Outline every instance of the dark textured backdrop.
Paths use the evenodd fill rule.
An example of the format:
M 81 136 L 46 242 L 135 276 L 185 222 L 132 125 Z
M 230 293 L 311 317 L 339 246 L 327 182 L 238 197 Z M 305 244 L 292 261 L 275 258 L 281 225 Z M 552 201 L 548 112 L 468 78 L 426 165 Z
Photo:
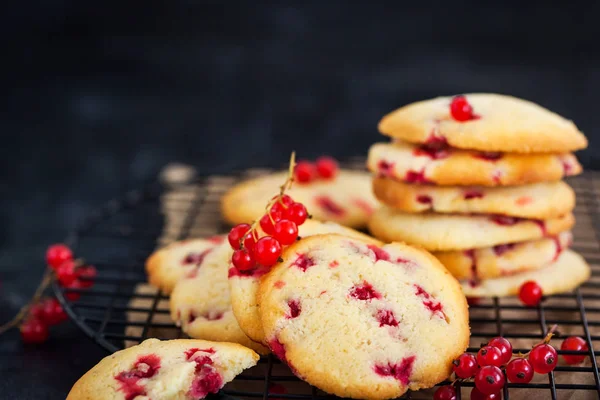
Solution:
M 531 99 L 574 120 L 591 140 L 591 148 L 579 154 L 586 166 L 600 168 L 597 99 L 600 90 L 599 25 L 595 19 L 600 9 L 600 2 L 565 2 L 559 7 L 546 2 L 502 1 L 355 2 L 335 1 L 295 2 L 196 2 L 190 1 L 100 2 L 56 0 L 11 2 L 0 14 L 0 33 L 4 43 L 2 57 L 2 105 L 0 159 L 0 262 L 2 301 L 0 315 L 5 320 L 29 295 L 43 267 L 42 254 L 46 245 L 59 239 L 89 209 L 153 177 L 165 163 L 175 160 L 191 163 L 205 173 L 284 162 L 293 148 L 307 158 L 326 152 L 340 157 L 365 153 L 369 144 L 379 139 L 375 126 L 381 115 L 402 104 L 438 95 L 475 91 L 501 92 Z M 75 330 L 69 328 L 43 350 L 21 349 L 15 335 L 0 338 L 0 391 L 16 398 L 57 398 L 101 353 Z M 40 388 L 27 384 L 24 364 L 33 364 Z M 22 392 L 8 392 L 5 385 L 23 387 Z

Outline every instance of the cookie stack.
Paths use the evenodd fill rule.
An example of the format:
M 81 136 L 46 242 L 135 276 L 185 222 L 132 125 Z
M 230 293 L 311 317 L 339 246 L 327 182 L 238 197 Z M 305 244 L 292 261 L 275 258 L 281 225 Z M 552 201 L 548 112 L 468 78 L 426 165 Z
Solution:
M 369 223 L 370 232 L 384 241 L 401 241 L 422 246 L 433 253 L 462 284 L 466 296 L 502 296 L 515 294 L 523 282 L 534 279 L 547 294 L 571 290 L 589 277 L 589 268 L 583 258 L 568 249 L 571 242 L 570 230 L 574 223 L 575 196 L 573 190 L 560 179 L 581 173 L 582 167 L 571 152 L 587 147 L 587 140 L 572 122 L 536 104 L 508 96 L 493 94 L 469 94 L 464 96 L 442 97 L 405 106 L 385 116 L 379 124 L 380 133 L 392 137 L 392 143 L 374 143 L 369 152 L 368 167 L 374 174 L 373 187 L 375 195 L 385 205 L 374 213 Z

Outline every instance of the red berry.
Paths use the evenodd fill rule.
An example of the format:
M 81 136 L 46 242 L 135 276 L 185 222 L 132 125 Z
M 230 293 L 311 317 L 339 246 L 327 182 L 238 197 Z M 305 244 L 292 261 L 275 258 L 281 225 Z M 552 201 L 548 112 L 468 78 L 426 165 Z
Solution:
M 36 344 L 41 343 L 47 340 L 49 335 L 48 329 L 47 325 L 40 320 L 36 318 L 31 318 L 22 323 L 20 327 L 21 338 L 24 343 L 31 344 Z
M 458 378 L 467 379 L 473 377 L 479 368 L 477 362 L 476 358 L 474 355 L 467 353 L 463 353 L 458 359 L 453 361 L 453 370 Z
M 77 278 L 80 282 L 82 287 L 87 288 L 94 286 L 94 280 L 97 275 L 97 271 L 95 267 L 91 265 L 86 265 L 88 266 L 83 266 L 76 269 L 75 272 Z
M 245 249 L 239 249 L 235 250 L 232 256 L 232 263 L 238 270 L 243 271 L 247 271 L 253 269 L 256 265 L 256 264 L 251 254 Z
M 59 282 L 61 286 L 66 287 L 72 284 L 76 280 L 77 276 L 75 270 L 75 263 L 71 260 L 72 261 L 67 261 L 60 265 L 56 270 L 56 275 Z
M 42 320 L 44 317 L 44 304 L 45 300 L 44 300 L 32 305 L 29 311 L 29 315 L 34 318 L 37 319 Z
M 253 233 L 247 233 L 243 241 L 243 247 L 247 249 L 250 253 L 253 249 L 256 242 L 255 235 L 256 235 L 256 231 L 251 232 Z
M 561 350 L 566 351 L 575 351 L 588 352 L 589 348 L 585 340 L 580 337 L 572 336 L 567 338 L 562 342 L 561 346 Z M 567 364 L 571 365 L 576 364 L 582 363 L 588 355 L 571 355 L 563 354 L 562 356 Z
M 46 261 L 48 265 L 55 269 L 65 262 L 73 259 L 73 255 L 70 249 L 66 245 L 62 244 L 56 244 L 49 247 L 46 252 Z
M 77 301 L 81 297 L 81 293 L 79 291 L 75 292 L 65 292 L 64 294 L 67 299 L 71 301 Z M 70 285 L 66 286 L 65 287 L 65 288 L 72 289 L 82 289 L 83 287 L 80 281 L 78 280 L 74 280 Z
M 481 348 L 477 354 L 477 361 L 480 367 L 486 366 L 490 366 L 489 365 L 498 367 L 502 365 L 502 354 L 501 350 L 495 347 L 487 345 Z
M 473 400 L 499 400 L 501 399 L 501 395 L 499 392 L 490 394 L 484 394 L 481 392 L 475 387 L 474 387 L 471 392 L 470 399 Z
M 447 385 L 446 386 L 442 386 L 438 388 L 434 394 L 433 399 L 436 400 L 456 400 L 457 398 L 456 394 L 456 390 L 453 386 Z
M 285 218 L 293 222 L 298 226 L 302 225 L 306 220 L 308 216 L 308 213 L 305 206 L 301 203 L 293 203 L 289 207 L 284 214 L 284 218 Z
M 534 375 L 534 371 L 531 365 L 527 359 L 521 358 L 516 358 L 507 364 L 506 369 L 506 374 L 509 381 L 513 383 L 529 383 L 532 379 Z
M 506 339 L 502 337 L 494 337 L 488 344 L 488 346 L 492 346 L 498 348 L 501 352 L 501 365 L 507 364 L 511 360 L 512 356 L 512 344 Z
M 504 375 L 503 375 L 501 370 L 496 366 L 488 365 L 481 368 L 475 376 L 475 380 L 474 380 L 476 388 L 483 394 L 490 394 L 497 393 L 501 390 L 504 385 L 505 381 Z
M 240 243 L 242 238 L 250 229 L 250 225 L 243 223 L 244 224 L 239 224 L 233 227 L 230 231 L 228 235 L 228 240 L 232 249 L 236 250 L 240 248 Z
M 41 319 L 44 323 L 50 326 L 58 324 L 64 321 L 68 318 L 62 307 L 56 298 L 49 298 L 41 302 L 40 305 L 43 311 Z
M 545 344 L 538 344 L 533 348 L 529 354 L 529 361 L 535 372 L 541 374 L 545 374 L 551 372 L 556 366 L 558 360 L 558 356 L 556 351 L 551 345 Z
M 473 119 L 473 111 L 472 107 L 464 96 L 455 96 L 452 100 L 450 106 L 450 112 L 452 116 L 455 120 L 463 122 L 463 121 L 467 121 Z
M 270 236 L 265 236 L 258 240 L 255 246 L 253 253 L 256 262 L 265 267 L 269 267 L 275 264 L 278 260 L 281 254 L 281 244 L 277 240 Z
M 311 163 L 307 161 L 301 161 L 296 164 L 294 172 L 295 178 L 297 182 L 303 183 L 307 183 L 315 179 L 316 175 L 316 171 L 315 166 Z
M 325 179 L 331 179 L 335 177 L 337 173 L 338 169 L 338 163 L 334 158 L 325 156 L 317 159 L 316 162 L 316 169 L 319 176 Z
M 263 215 L 259 222 L 262 229 L 266 234 L 271 235 L 274 233 L 274 224 L 283 218 L 283 213 L 277 210 L 276 211 L 272 211 L 268 214 Z
M 542 297 L 542 288 L 534 281 L 526 281 L 520 288 L 519 293 L 519 297 L 521 301 L 524 305 L 532 307 L 538 305 Z
M 274 227 L 274 232 L 273 237 L 282 245 L 289 245 L 293 243 L 297 240 L 298 234 L 298 227 L 294 222 L 284 219 L 277 222 Z

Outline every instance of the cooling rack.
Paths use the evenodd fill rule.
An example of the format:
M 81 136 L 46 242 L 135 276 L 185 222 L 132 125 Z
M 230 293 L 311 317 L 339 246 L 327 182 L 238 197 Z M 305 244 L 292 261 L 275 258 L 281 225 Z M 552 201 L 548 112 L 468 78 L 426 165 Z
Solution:
M 64 289 L 55 285 L 54 290 L 72 320 L 88 335 L 110 353 L 152 337 L 167 339 L 185 337 L 169 318 L 168 297 L 145 284 L 144 261 L 153 250 L 176 240 L 224 233 L 229 228 L 222 222 L 219 211 L 219 199 L 228 188 L 243 179 L 269 172 L 263 169 L 221 176 L 200 177 L 180 184 L 153 183 L 139 190 L 129 192 L 123 198 L 109 202 L 85 218 L 66 240 L 78 255 L 97 267 L 98 275 L 95 286 L 88 289 Z M 515 298 L 495 298 L 482 300 L 470 307 L 471 339 L 469 351 L 476 352 L 482 342 L 500 334 L 509 338 L 515 347 L 514 352 L 527 352 L 533 344 L 540 341 L 552 325 L 558 324 L 558 335 L 551 342 L 558 349 L 563 337 L 576 334 L 587 340 L 590 351 L 585 363 L 575 366 L 559 365 L 554 372 L 537 377 L 529 384 L 506 384 L 503 390 L 503 399 L 585 399 L 600 398 L 600 380 L 596 358 L 600 332 L 600 213 L 600 172 L 587 172 L 567 181 L 577 192 L 575 240 L 572 248 L 585 257 L 592 267 L 592 279 L 573 292 L 548 297 L 538 308 L 525 309 Z M 277 399 L 312 399 L 333 398 L 297 378 L 273 356 L 262 357 L 257 367 L 243 373 L 221 391 L 223 397 Z M 433 391 L 407 392 L 403 399 L 431 399 Z M 473 382 L 459 384 L 458 397 L 468 399 Z M 343 167 L 361 169 L 365 159 L 356 158 L 343 163 Z M 64 295 L 69 292 L 82 294 L 77 301 L 71 301 Z M 560 350 L 558 354 L 575 354 Z

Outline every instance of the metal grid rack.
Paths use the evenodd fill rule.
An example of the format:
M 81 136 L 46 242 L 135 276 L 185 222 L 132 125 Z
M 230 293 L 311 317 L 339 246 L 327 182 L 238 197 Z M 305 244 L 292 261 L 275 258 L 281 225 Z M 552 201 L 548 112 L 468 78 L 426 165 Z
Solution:
M 95 285 L 90 289 L 66 290 L 54 285 L 54 290 L 71 318 L 83 331 L 110 353 L 152 337 L 168 339 L 184 336 L 169 318 L 168 297 L 145 284 L 144 261 L 153 250 L 172 241 L 227 232 L 227 226 L 220 220 L 219 199 L 228 188 L 243 179 L 263 173 L 268 170 L 255 170 L 237 174 L 199 178 L 185 184 L 175 185 L 152 184 L 141 190 L 133 191 L 119 200 L 112 201 L 87 217 L 67 240 L 76 254 L 97 267 L 99 273 Z M 575 239 L 573 249 L 583 255 L 592 267 L 592 279 L 574 292 L 549 297 L 538 308 L 526 309 L 515 298 L 500 298 L 486 299 L 471 307 L 470 314 L 472 336 L 469 351 L 477 352 L 480 343 L 500 334 L 509 338 L 515 347 L 513 352 L 525 352 L 542 339 L 551 325 L 558 324 L 558 335 L 551 343 L 558 349 L 563 338 L 569 335 L 579 335 L 587 340 L 590 350 L 584 363 L 576 366 L 559 365 L 553 373 L 537 377 L 529 384 L 506 384 L 503 391 L 503 399 L 564 399 L 585 399 L 600 398 L 600 379 L 596 357 L 600 335 L 600 203 L 600 172 L 587 172 L 581 176 L 569 180 L 577 194 Z M 237 398 L 290 399 L 333 398 L 298 379 L 272 355 L 261 359 L 258 366 L 242 374 L 222 390 L 222 396 L 233 396 Z M 403 398 L 414 399 L 431 398 L 433 391 L 408 392 Z M 468 398 L 473 382 L 460 384 L 459 398 Z M 365 160 L 356 159 L 346 162 L 344 167 L 361 168 Z M 74 301 L 67 298 L 78 294 L 82 296 Z

